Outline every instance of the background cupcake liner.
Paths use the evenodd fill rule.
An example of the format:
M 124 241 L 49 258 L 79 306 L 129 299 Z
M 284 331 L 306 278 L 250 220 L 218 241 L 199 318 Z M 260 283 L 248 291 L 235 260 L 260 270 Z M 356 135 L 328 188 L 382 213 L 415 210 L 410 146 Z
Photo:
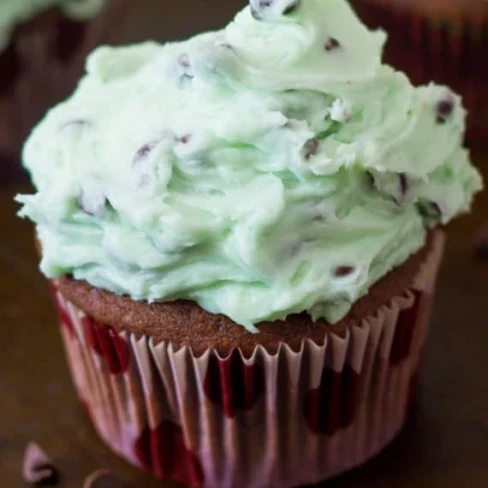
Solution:
M 127 0 L 108 0 L 104 9 L 96 16 L 84 22 L 71 19 L 56 10 L 52 10 L 18 27 L 8 47 L 0 55 L 0 177 L 20 174 L 20 155 L 22 144 L 35 124 L 42 118 L 48 108 L 67 97 L 75 87 L 84 70 L 86 56 L 98 45 L 104 43 L 120 43 L 125 39 L 126 11 Z
M 381 27 L 388 31 L 389 39 L 386 47 L 385 58 L 388 63 L 408 73 L 415 84 L 423 84 L 433 81 L 450 86 L 463 96 L 464 103 L 469 110 L 467 138 L 469 143 L 486 143 L 488 137 L 488 4 L 485 17 L 472 19 L 468 16 L 453 21 L 444 17 L 433 18 L 414 12 L 412 8 L 390 4 L 379 5 L 373 0 L 353 0 L 353 5 L 362 19 L 371 27 Z
M 379 452 L 396 436 L 402 427 L 415 389 L 420 356 L 426 338 L 428 320 L 436 276 L 444 245 L 444 234 L 437 232 L 432 250 L 410 288 L 356 326 L 350 328 L 343 337 L 332 333 L 327 334 L 322 345 L 305 339 L 300 351 L 293 351 L 284 343 L 274 355 L 259 346 L 248 359 L 237 349 L 226 357 L 221 357 L 211 349 L 198 358 L 187 347 L 176 351 L 167 343 L 154 344 L 149 337 L 137 338 L 129 333 L 118 333 L 110 327 L 100 325 L 65 299 L 53 284 L 67 354 L 77 391 L 98 433 L 112 449 L 132 463 L 157 475 L 197 487 L 228 488 L 289 487 L 318 482 L 361 464 Z

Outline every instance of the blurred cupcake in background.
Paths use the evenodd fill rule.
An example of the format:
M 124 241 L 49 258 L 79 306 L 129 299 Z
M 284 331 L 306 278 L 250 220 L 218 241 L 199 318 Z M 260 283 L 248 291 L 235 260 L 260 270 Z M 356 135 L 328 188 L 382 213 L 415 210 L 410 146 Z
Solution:
M 389 41 L 386 51 L 386 61 L 403 70 L 407 71 L 415 84 L 426 83 L 432 80 L 451 86 L 463 96 L 465 104 L 470 112 L 467 137 L 470 144 L 476 144 L 488 141 L 488 1 L 482 0 L 350 0 L 364 21 L 372 27 L 382 27 L 389 32 Z
M 73 89 L 83 70 L 86 55 L 100 43 L 123 42 L 125 34 L 124 24 L 127 0 L 1 0 L 0 5 L 0 179 L 11 179 L 21 174 L 20 165 L 20 149 L 31 128 L 43 115 L 48 107 L 67 96 Z

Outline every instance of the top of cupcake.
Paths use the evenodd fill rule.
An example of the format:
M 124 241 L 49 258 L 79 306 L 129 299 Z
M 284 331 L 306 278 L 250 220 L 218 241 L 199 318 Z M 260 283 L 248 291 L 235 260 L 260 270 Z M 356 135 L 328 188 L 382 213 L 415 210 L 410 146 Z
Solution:
M 91 17 L 99 11 L 105 0 L 0 0 L 0 53 L 8 44 L 12 33 L 16 26 L 53 7 L 59 6 L 66 14 L 75 18 L 85 19 Z
M 403 262 L 424 244 L 428 226 L 446 222 L 469 209 L 473 195 L 483 186 L 461 143 L 466 119 L 459 97 L 445 87 L 431 85 L 414 88 L 405 75 L 380 62 L 386 34 L 365 29 L 345 0 L 253 0 L 226 29 L 172 44 L 149 43 L 119 48 L 101 47 L 88 58 L 87 73 L 72 97 L 52 110 L 32 133 L 24 151 L 24 164 L 30 171 L 38 193 L 18 198 L 24 205 L 21 214 L 35 221 L 43 249 L 42 270 L 49 277 L 65 275 L 135 299 L 160 300 L 191 299 L 212 313 L 222 313 L 252 331 L 260 321 L 282 319 L 290 314 L 306 311 L 314 318 L 324 317 L 333 324 L 347 314 L 352 304 L 386 273 Z

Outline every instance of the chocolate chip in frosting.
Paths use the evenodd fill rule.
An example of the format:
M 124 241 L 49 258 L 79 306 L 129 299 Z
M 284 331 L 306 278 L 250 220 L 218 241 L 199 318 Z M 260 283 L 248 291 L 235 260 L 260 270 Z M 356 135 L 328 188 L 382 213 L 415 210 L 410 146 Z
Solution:
M 184 53 L 180 55 L 178 59 L 178 64 L 182 67 L 186 69 L 190 68 L 191 66 L 190 59 L 188 53 Z
M 436 122 L 439 124 L 445 124 L 451 117 L 454 111 L 454 100 L 452 98 L 448 99 L 442 100 L 436 103 Z
M 318 139 L 316 138 L 312 138 L 307 141 L 304 145 L 302 149 L 303 157 L 307 160 L 309 160 L 312 156 L 317 154 L 320 144 Z
M 340 48 L 341 46 L 340 42 L 335 38 L 333 37 L 329 37 L 329 38 L 324 45 L 325 50 L 328 52 L 335 50 Z
M 147 159 L 150 154 L 157 145 L 159 141 L 152 141 L 145 144 L 138 149 L 133 159 L 132 166 L 136 168 L 140 167 L 143 162 Z
M 334 268 L 333 272 L 334 276 L 341 278 L 351 275 L 355 270 L 356 269 L 352 266 L 347 265 L 344 265 Z
M 178 139 L 179 142 L 183 144 L 188 144 L 190 141 L 192 137 L 192 135 L 190 134 L 186 134 Z
M 188 88 L 191 84 L 194 78 L 194 75 L 189 55 L 188 53 L 182 53 L 178 58 L 178 66 L 180 67 L 179 88 L 184 89 Z
M 407 175 L 406 177 L 405 173 L 400 173 L 399 176 L 399 182 L 400 186 L 401 196 L 404 197 L 407 195 L 409 189 L 409 185 Z

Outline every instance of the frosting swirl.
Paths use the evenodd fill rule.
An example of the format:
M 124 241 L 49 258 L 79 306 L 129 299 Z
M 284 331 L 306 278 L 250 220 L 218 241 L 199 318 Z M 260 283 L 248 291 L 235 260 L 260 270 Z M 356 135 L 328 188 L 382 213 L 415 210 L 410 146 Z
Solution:
M 333 323 L 345 316 L 353 303 L 387 272 L 404 262 L 424 244 L 428 226 L 446 222 L 469 209 L 474 194 L 482 188 L 481 180 L 461 142 L 465 125 L 465 113 L 459 97 L 445 87 L 431 85 L 414 88 L 405 75 L 380 62 L 386 34 L 365 29 L 345 0 L 252 1 L 225 30 L 200 35 L 184 42 L 163 45 L 148 43 L 119 48 L 101 47 L 89 57 L 86 75 L 72 97 L 52 110 L 35 130 L 24 148 L 24 163 L 31 173 L 38 193 L 17 198 L 24 204 L 21 214 L 35 221 L 43 249 L 42 270 L 49 278 L 71 273 L 75 278 L 138 300 L 192 299 L 211 312 L 224 314 L 253 332 L 260 321 L 283 319 L 289 314 L 307 311 L 314 319 L 322 317 Z

